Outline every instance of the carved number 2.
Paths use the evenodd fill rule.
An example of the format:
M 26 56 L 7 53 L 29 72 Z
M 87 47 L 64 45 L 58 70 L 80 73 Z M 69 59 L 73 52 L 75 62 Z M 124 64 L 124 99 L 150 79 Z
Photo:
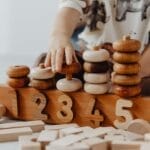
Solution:
M 128 125 L 133 119 L 132 113 L 128 110 L 122 109 L 126 107 L 128 108 L 133 106 L 133 105 L 132 101 L 127 100 L 123 99 L 121 99 L 117 101 L 116 108 L 116 116 L 122 117 L 125 118 L 125 122 L 119 121 L 120 120 L 115 120 L 114 123 L 115 127 L 122 129 L 127 129 Z

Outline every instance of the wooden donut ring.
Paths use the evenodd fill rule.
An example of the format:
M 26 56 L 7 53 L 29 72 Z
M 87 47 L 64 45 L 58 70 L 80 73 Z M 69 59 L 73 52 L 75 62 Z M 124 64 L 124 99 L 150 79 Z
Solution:
M 91 94 L 103 94 L 107 93 L 109 89 L 108 84 L 95 84 L 85 83 L 84 86 L 84 91 Z
M 56 85 L 57 89 L 64 92 L 72 92 L 77 91 L 82 88 L 82 83 L 79 79 L 73 78 L 71 79 L 73 80 L 68 80 L 65 78 L 60 80 L 56 83 Z
M 11 78 L 18 78 L 27 76 L 29 74 L 30 70 L 28 66 L 21 65 L 19 66 L 10 66 L 7 71 L 7 75 Z
M 115 52 L 113 55 L 113 60 L 119 63 L 128 63 L 126 64 L 131 63 L 135 63 L 139 61 L 140 59 L 140 53 L 137 52 L 133 53 L 127 53 Z
M 107 61 L 103 61 L 105 62 L 96 63 L 92 63 L 86 62 L 83 64 L 84 71 L 90 73 L 104 73 L 108 71 L 109 69 L 109 65 Z
M 53 73 L 51 67 L 47 67 L 45 68 L 43 64 L 39 64 L 41 65 L 38 67 L 36 67 L 31 70 L 31 75 L 30 73 L 31 78 L 35 79 L 39 79 L 40 80 L 53 78 L 55 75 L 55 73 Z
M 131 76 L 125 75 L 121 75 L 114 73 L 112 76 L 112 82 L 116 84 L 123 85 L 136 85 L 140 83 L 141 82 L 141 78 L 137 75 L 129 75 Z
M 115 63 L 113 67 L 114 71 L 118 74 L 128 75 L 137 74 L 139 73 L 140 69 L 140 65 L 138 63 L 130 64 L 123 64 Z
M 24 77 L 20 78 L 8 78 L 7 83 L 8 85 L 14 88 L 21 88 L 27 86 L 29 82 L 30 81 L 28 77 Z
M 131 86 L 127 86 L 113 85 L 113 93 L 115 93 L 115 94 L 120 96 L 121 97 L 126 97 L 124 98 L 133 97 L 139 95 L 141 91 L 141 87 L 139 85 Z
M 109 52 L 107 50 L 103 49 L 97 51 L 87 50 L 83 53 L 83 59 L 88 62 L 101 62 L 109 60 L 110 56 Z
M 84 81 L 90 83 L 97 84 L 104 83 L 109 81 L 109 73 L 84 73 L 84 77 L 83 75 L 84 79 Z
M 44 90 L 54 87 L 54 79 L 41 80 L 33 79 L 32 79 L 30 83 L 30 86 L 40 90 Z
M 81 66 L 80 63 L 74 62 L 70 65 L 63 64 L 61 72 L 58 73 L 67 74 L 72 74 L 77 73 L 81 70 Z
M 139 50 L 141 46 L 141 45 L 140 41 L 133 39 L 130 38 L 130 36 L 124 36 L 123 39 L 120 40 L 113 43 L 113 49 L 120 52 L 134 52 Z

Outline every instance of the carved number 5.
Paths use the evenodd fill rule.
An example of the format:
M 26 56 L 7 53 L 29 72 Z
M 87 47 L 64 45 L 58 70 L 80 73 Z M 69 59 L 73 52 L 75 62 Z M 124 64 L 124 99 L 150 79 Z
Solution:
M 133 105 L 132 101 L 127 100 L 123 99 L 121 99 L 117 101 L 116 108 L 116 116 L 122 117 L 126 120 L 124 122 L 117 120 L 114 121 L 115 128 L 116 127 L 122 129 L 127 129 L 128 125 L 130 122 L 131 120 L 132 122 L 133 118 L 132 113 L 128 110 L 123 109 L 125 108 L 129 108 L 133 106 Z

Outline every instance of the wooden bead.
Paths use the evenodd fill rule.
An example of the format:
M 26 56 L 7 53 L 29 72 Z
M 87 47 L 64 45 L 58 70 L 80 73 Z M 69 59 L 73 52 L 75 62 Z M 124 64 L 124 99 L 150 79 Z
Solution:
M 124 36 L 123 39 L 120 40 L 113 43 L 113 49 L 120 52 L 134 52 L 139 50 L 141 46 L 141 45 L 140 41 L 133 39 L 130 38 L 130 36 Z
M 38 67 L 36 67 L 31 70 L 31 76 L 30 74 L 31 78 L 36 79 L 40 79 L 38 80 L 43 79 L 49 79 L 54 77 L 55 75 L 55 73 L 53 73 L 51 67 L 46 67 L 45 69 L 45 67 L 41 65 Z
M 113 55 L 113 60 L 119 63 L 123 63 L 127 64 L 130 63 L 135 63 L 139 61 L 140 59 L 140 53 L 136 52 L 131 53 L 127 53 L 115 52 Z
M 109 84 L 95 84 L 85 83 L 84 86 L 84 91 L 91 94 L 103 94 L 107 93 L 109 88 L 108 85 Z
M 38 89 L 44 90 L 47 89 L 52 88 L 54 85 L 54 79 L 41 80 L 33 79 L 32 79 L 30 83 L 30 86 L 35 88 Z
M 133 97 L 139 95 L 141 91 L 141 87 L 139 85 L 131 86 L 125 86 L 117 85 L 113 85 L 113 93 L 121 97 L 126 97 L 124 98 Z
M 24 77 L 28 75 L 30 71 L 29 67 L 22 65 L 20 66 L 10 66 L 7 71 L 7 75 L 11 78 L 17 78 Z
M 67 80 L 66 78 L 59 80 L 56 84 L 57 89 L 64 92 L 70 92 L 77 91 L 82 88 L 82 83 L 79 79 L 73 78 L 71 80 Z
M 112 76 L 112 82 L 116 84 L 123 85 L 136 85 L 140 83 L 141 82 L 141 78 L 137 75 L 129 75 L 131 76 L 126 75 L 122 75 L 116 74 L 114 73 Z
M 107 61 L 103 61 L 105 62 L 96 63 L 92 63 L 86 62 L 83 64 L 84 71 L 90 73 L 104 73 L 108 71 L 109 69 L 109 65 Z
M 80 63 L 79 63 L 74 62 L 70 65 L 63 64 L 62 69 L 60 73 L 65 74 L 70 74 L 77 73 L 81 70 L 81 66 Z
M 103 49 L 102 49 L 98 51 L 96 51 L 88 50 L 83 53 L 83 59 L 88 62 L 101 62 L 109 60 L 110 56 L 109 52 L 107 50 Z
M 84 78 L 85 82 L 97 84 L 104 83 L 109 81 L 109 73 L 84 73 Z
M 127 75 L 138 74 L 140 70 L 140 65 L 138 63 L 130 64 L 123 64 L 115 63 L 113 67 L 114 71 L 118 74 L 123 74 Z
M 24 77 L 20 78 L 8 78 L 7 83 L 8 85 L 14 88 L 19 88 L 27 86 L 29 82 L 30 81 L 28 77 Z

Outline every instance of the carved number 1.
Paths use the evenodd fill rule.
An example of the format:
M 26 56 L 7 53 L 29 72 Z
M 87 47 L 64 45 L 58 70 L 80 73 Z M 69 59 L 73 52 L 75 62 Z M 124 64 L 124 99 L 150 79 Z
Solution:
M 123 99 L 119 99 L 117 102 L 116 107 L 116 116 L 122 117 L 126 120 L 124 122 L 117 120 L 114 121 L 115 128 L 116 127 L 122 129 L 127 129 L 128 125 L 129 125 L 130 121 L 134 120 L 133 119 L 132 113 L 128 110 L 123 109 L 125 108 L 129 108 L 133 106 L 133 105 L 132 101 L 127 100 Z

